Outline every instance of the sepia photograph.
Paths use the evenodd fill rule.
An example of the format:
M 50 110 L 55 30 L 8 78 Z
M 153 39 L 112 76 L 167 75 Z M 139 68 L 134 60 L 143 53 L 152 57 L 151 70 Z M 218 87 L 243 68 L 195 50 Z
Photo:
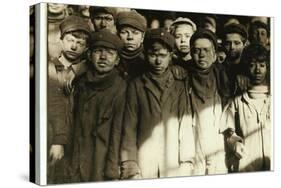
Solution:
M 38 68 L 36 55 L 40 50 L 36 49 L 36 44 L 40 30 L 36 30 L 36 19 L 45 22 L 46 40 L 46 55 L 39 58 L 46 62 L 46 152 L 46 184 L 55 184 L 150 179 L 193 176 L 220 175 L 273 170 L 272 76 L 272 17 L 189 12 L 133 8 L 48 3 L 43 6 L 34 5 L 30 9 L 30 87 L 31 98 L 35 98 L 36 77 Z M 31 121 L 30 126 L 30 181 L 35 182 L 36 152 L 35 127 L 36 121 Z M 36 18 L 41 12 L 45 13 L 45 17 Z

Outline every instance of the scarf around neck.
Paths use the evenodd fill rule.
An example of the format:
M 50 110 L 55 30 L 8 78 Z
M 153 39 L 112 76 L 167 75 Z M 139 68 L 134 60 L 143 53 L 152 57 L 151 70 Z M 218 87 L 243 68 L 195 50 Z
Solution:
M 118 75 L 118 71 L 114 69 L 107 75 L 105 76 L 100 76 L 96 74 L 89 70 L 86 74 L 87 74 L 87 79 L 88 83 L 92 89 L 97 90 L 102 90 L 107 88 L 114 84 L 114 81 Z
M 194 66 L 191 66 L 190 68 L 191 76 L 190 78 L 191 86 L 193 90 L 197 97 L 199 97 L 202 101 L 203 103 L 206 100 L 214 97 L 217 90 L 216 87 L 216 77 L 214 71 L 214 65 L 213 65 L 207 70 L 205 70 L 203 71 Z
M 140 46 L 137 50 L 133 51 L 129 51 L 125 49 L 124 48 L 121 52 L 121 57 L 127 60 L 130 60 L 135 58 L 141 55 L 143 51 L 143 46 Z

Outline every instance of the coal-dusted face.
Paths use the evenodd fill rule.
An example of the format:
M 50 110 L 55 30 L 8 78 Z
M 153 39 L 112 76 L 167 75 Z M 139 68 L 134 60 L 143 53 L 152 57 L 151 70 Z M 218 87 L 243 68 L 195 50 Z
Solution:
M 254 60 L 252 60 L 248 65 L 250 77 L 251 83 L 253 85 L 261 85 L 266 83 L 267 67 L 266 63 L 265 61 L 261 62 L 258 62 Z
M 194 62 L 199 69 L 206 70 L 210 68 L 212 64 L 216 61 L 216 52 L 213 44 L 209 39 L 205 38 L 199 38 L 195 40 L 191 50 L 191 55 Z
M 105 74 L 111 72 L 115 66 L 117 66 L 119 62 L 119 57 L 117 51 L 117 50 L 105 47 L 95 47 L 94 49 L 89 52 L 89 59 L 94 68 L 95 71 L 99 74 Z
M 160 75 L 164 73 L 167 69 L 172 58 L 172 56 L 171 52 L 166 46 L 159 42 L 154 42 L 151 47 L 147 50 L 147 60 L 149 64 L 151 70 L 150 71 L 155 74 Z
M 103 29 L 106 29 L 113 30 L 113 29 L 115 26 L 114 18 L 111 14 L 107 13 L 98 13 L 91 19 L 95 29 L 95 31 L 99 31 Z

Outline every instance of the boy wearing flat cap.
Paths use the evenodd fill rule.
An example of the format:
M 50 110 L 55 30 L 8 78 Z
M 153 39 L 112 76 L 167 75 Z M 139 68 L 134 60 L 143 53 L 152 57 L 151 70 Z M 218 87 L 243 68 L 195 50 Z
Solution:
M 189 42 L 191 37 L 196 30 L 196 26 L 194 22 L 188 18 L 178 17 L 172 24 L 170 30 L 171 34 L 174 36 L 175 40 L 175 44 L 176 50 L 174 55 L 173 56 L 173 63 L 182 67 L 187 70 L 191 60 L 190 49 Z
M 164 29 L 153 29 L 148 31 L 144 40 L 144 48 L 149 71 L 143 74 L 130 82 L 127 91 L 127 100 L 125 108 L 121 149 L 121 179 L 148 178 L 154 178 L 191 175 L 194 160 L 194 141 L 191 123 L 190 109 L 187 105 L 189 102 L 185 92 L 184 84 L 182 80 L 178 80 L 173 74 L 169 65 L 171 62 L 174 43 L 174 39 L 172 35 Z
M 226 75 L 220 64 L 215 63 L 216 59 L 217 41 L 215 34 L 208 30 L 197 30 L 191 37 L 190 42 L 192 61 L 189 71 L 189 76 L 187 80 L 187 85 L 188 97 L 191 101 L 191 105 L 193 110 L 192 115 L 192 125 L 194 126 L 195 130 L 196 159 L 194 175 L 217 174 L 222 174 L 227 173 L 227 170 L 225 162 L 224 139 L 224 135 L 220 131 L 221 128 L 220 123 L 220 118 L 222 113 L 224 101 L 228 100 L 229 94 L 229 89 L 227 88 L 228 84 Z
M 116 25 L 115 27 L 117 13 L 116 9 L 112 7 L 102 7 L 92 6 L 89 8 L 90 16 L 91 20 L 93 25 L 96 32 L 101 30 L 103 29 L 107 29 L 111 31 L 112 33 L 116 33 Z
M 109 30 L 105 29 L 101 31 L 93 33 L 88 54 L 88 71 L 82 77 L 77 88 L 75 97 L 77 104 L 76 109 L 74 145 L 73 166 L 73 182 L 101 181 L 115 179 L 119 179 L 119 151 L 121 130 L 125 100 L 126 81 L 120 77 L 116 67 L 119 62 L 119 53 L 123 46 L 122 42 L 117 35 L 112 34 Z
M 147 70 L 146 64 L 144 59 L 143 48 L 143 43 L 144 37 L 147 27 L 147 23 L 145 17 L 140 14 L 137 11 L 133 10 L 128 12 L 119 12 L 117 19 L 117 33 L 118 35 L 124 43 L 124 47 L 121 52 L 121 60 L 118 68 L 128 80 L 130 80 L 140 75 Z
M 48 162 L 48 178 L 47 180 L 49 184 L 56 183 L 65 183 L 69 181 L 69 168 L 68 161 L 70 157 L 70 153 L 73 124 L 73 88 L 80 75 L 85 71 L 85 65 L 82 59 L 83 55 L 87 49 L 90 32 L 89 27 L 82 18 L 75 16 L 68 16 L 60 25 L 62 50 L 61 55 L 57 58 L 49 60 L 48 65 L 48 103 L 47 101 L 48 109 Z

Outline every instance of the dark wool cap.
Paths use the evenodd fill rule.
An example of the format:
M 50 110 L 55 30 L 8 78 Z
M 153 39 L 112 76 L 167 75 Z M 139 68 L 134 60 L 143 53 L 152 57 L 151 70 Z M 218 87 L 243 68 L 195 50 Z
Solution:
M 197 39 L 202 39 L 200 38 L 209 39 L 213 44 L 216 51 L 218 47 L 217 41 L 217 38 L 215 34 L 212 32 L 206 29 L 200 29 L 196 31 L 192 36 L 190 40 L 190 46 L 193 47 L 194 43 Z
M 93 32 L 92 36 L 91 37 L 91 44 L 90 48 L 92 49 L 96 47 L 105 47 L 117 50 L 117 51 L 121 51 L 121 50 L 123 47 L 123 43 L 121 39 L 116 35 L 111 33 L 111 31 L 107 29 L 104 29 L 98 32 Z
M 260 21 L 254 21 L 256 22 L 252 22 L 250 25 L 249 30 L 249 35 L 253 34 L 253 31 L 258 28 L 262 28 L 266 30 L 267 32 L 268 37 L 270 34 L 269 26 L 266 24 Z
M 145 50 L 149 49 L 149 48 L 154 41 L 159 41 L 165 44 L 171 50 L 173 50 L 174 46 L 174 37 L 168 32 L 163 28 L 156 28 L 158 29 L 154 29 L 148 30 L 145 36 L 144 42 L 144 46 Z
M 228 26 L 224 27 L 223 36 L 223 38 L 225 38 L 226 34 L 236 33 L 241 35 L 244 39 L 245 38 L 246 41 L 248 37 L 248 34 L 246 28 L 241 24 L 229 24 L 231 25 L 226 25 Z
M 78 16 L 71 15 L 71 16 L 66 17 L 60 25 L 60 27 L 61 35 L 65 35 L 63 34 L 74 31 L 83 31 L 88 34 L 90 35 L 90 28 L 87 22 L 82 18 Z
M 143 32 L 145 32 L 147 28 L 147 23 L 146 18 L 137 12 L 138 11 L 133 10 L 132 11 L 124 12 L 120 12 L 117 17 L 117 21 L 116 24 L 118 29 L 123 26 L 125 25 L 130 26 L 139 30 Z
M 112 15 L 115 20 L 117 15 L 117 10 L 115 8 L 111 7 L 102 7 L 92 6 L 89 9 L 91 19 L 92 18 L 98 14 L 99 13 L 107 13 Z

